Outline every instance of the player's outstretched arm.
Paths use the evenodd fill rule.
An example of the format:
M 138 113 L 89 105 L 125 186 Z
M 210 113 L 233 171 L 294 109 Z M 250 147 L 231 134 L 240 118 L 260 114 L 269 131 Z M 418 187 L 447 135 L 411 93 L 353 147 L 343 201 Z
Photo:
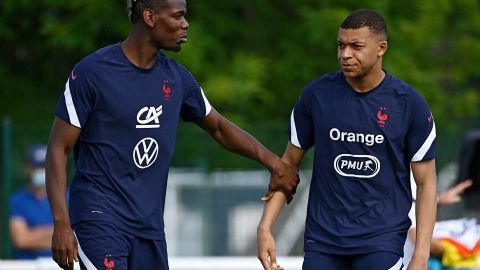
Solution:
M 80 129 L 70 124 L 59 118 L 55 118 L 52 128 L 49 141 L 46 159 L 46 185 L 48 197 L 54 221 L 54 229 L 52 239 L 52 256 L 55 262 L 63 269 L 74 270 L 74 261 L 78 261 L 77 242 L 72 230 L 66 203 L 67 169 L 67 160 L 69 155 L 80 135 Z
M 436 217 L 436 182 L 435 159 L 429 160 L 411 163 L 412 172 L 417 185 L 416 216 L 416 236 L 415 247 L 412 259 L 409 265 L 408 270 L 420 269 L 427 270 L 427 263 L 430 253 L 430 245 Z
M 468 179 L 464 181 L 445 191 L 440 193 L 438 197 L 438 204 L 448 205 L 449 204 L 453 204 L 461 201 L 461 196 L 466 189 L 473 185 L 473 181 L 472 179 Z
M 274 192 L 271 199 L 266 202 L 262 217 L 257 228 L 257 237 L 258 257 L 265 270 L 284 269 L 278 266 L 276 256 L 276 248 L 275 241 L 272 234 L 272 227 L 276 220 L 286 201 L 286 197 L 281 192 Z M 298 169 L 301 161 L 306 151 L 289 143 L 282 159 L 287 163 Z
M 271 173 L 271 177 L 269 186 L 269 190 L 266 196 L 270 199 L 272 191 L 280 191 L 284 193 L 289 201 L 291 200 L 299 182 L 298 173 L 296 168 L 286 163 L 270 151 L 252 136 L 229 121 L 212 108 L 211 112 L 204 118 L 196 123 L 205 130 L 221 145 L 228 150 L 259 162 L 265 166 Z

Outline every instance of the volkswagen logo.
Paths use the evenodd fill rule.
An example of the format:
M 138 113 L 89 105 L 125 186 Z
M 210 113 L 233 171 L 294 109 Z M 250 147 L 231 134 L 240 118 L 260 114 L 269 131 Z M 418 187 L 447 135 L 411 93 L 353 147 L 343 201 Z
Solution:
M 149 167 L 155 162 L 158 155 L 158 143 L 152 138 L 147 137 L 138 142 L 133 151 L 133 159 L 137 168 L 144 169 Z

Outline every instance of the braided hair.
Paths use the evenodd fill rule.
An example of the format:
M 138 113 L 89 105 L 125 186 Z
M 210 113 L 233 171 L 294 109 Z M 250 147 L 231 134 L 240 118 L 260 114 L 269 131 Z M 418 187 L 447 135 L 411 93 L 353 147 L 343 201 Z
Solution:
M 166 0 L 127 0 L 126 3 L 126 7 L 128 16 L 132 24 L 138 22 L 143 16 L 143 11 L 146 9 L 151 9 L 157 11 L 165 4 Z

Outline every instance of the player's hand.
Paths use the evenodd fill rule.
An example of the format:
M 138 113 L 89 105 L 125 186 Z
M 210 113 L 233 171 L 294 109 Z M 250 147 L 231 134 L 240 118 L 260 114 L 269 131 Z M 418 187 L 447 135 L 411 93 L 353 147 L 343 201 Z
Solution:
M 258 258 L 262 265 L 265 270 L 284 270 L 284 268 L 277 264 L 276 255 L 276 251 L 275 242 L 270 230 L 259 227 L 257 230 L 257 238 L 258 254 Z
M 74 270 L 74 261 L 78 262 L 78 247 L 76 238 L 73 233 L 71 226 L 69 225 L 55 225 L 53 234 L 52 239 L 52 258 L 62 269 L 67 270 Z
M 279 191 L 283 192 L 286 196 L 288 204 L 293 198 L 293 196 L 296 192 L 296 189 L 300 181 L 297 169 L 293 166 L 278 158 L 277 162 L 274 168 L 271 172 L 271 176 L 267 194 L 262 198 L 263 201 L 267 201 L 271 199 L 275 191 Z
M 451 188 L 444 192 L 440 192 L 438 202 L 440 204 L 451 204 L 456 203 L 461 201 L 461 194 L 468 188 L 473 185 L 473 183 L 472 179 L 468 179 L 464 181 Z

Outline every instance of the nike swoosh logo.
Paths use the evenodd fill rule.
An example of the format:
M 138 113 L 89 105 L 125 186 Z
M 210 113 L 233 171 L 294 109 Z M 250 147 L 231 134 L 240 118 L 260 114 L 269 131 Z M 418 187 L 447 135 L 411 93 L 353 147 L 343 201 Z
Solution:
M 72 80 L 75 80 L 76 79 L 76 75 L 74 74 L 74 70 L 72 70 L 71 74 Z

